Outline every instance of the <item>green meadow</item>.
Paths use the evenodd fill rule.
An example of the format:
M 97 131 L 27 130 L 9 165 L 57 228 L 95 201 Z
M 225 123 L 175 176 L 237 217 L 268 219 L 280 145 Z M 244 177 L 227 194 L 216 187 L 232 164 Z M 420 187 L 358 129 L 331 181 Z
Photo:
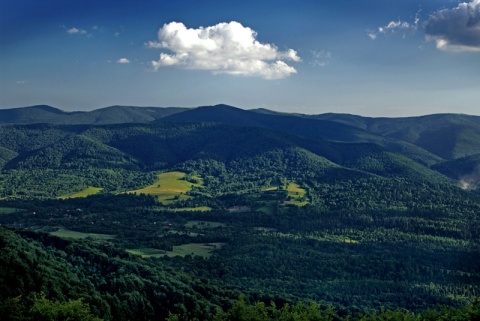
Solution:
M 96 194 L 102 191 L 104 189 L 102 188 L 101 188 L 89 186 L 83 190 L 66 194 L 59 197 L 60 199 L 77 198 L 81 198 Z
M 159 174 L 157 180 L 152 184 L 141 189 L 130 191 L 130 193 L 144 194 L 157 196 L 159 201 L 167 205 L 171 204 L 178 200 L 188 199 L 189 197 L 186 193 L 190 191 L 193 186 L 202 186 L 203 182 L 198 176 L 193 178 L 200 183 L 193 183 L 186 180 L 186 174 L 182 172 L 178 172 L 168 172 Z
M 290 204 L 291 204 L 299 206 L 303 206 L 309 203 L 308 202 L 308 201 L 306 197 L 305 198 L 306 193 L 305 189 L 304 189 L 294 182 L 288 182 L 286 188 L 290 200 L 285 203 Z
M 130 254 L 138 255 L 144 258 L 155 257 L 162 257 L 166 255 L 170 257 L 179 256 L 184 256 L 189 255 L 196 256 L 209 257 L 213 250 L 221 248 L 225 243 L 190 243 L 177 246 L 173 246 L 173 251 L 165 251 L 153 248 L 128 249 L 127 252 L 132 253 Z
M 103 241 L 108 240 L 115 238 L 115 236 L 113 235 L 105 234 L 89 233 L 85 233 L 73 231 L 61 227 L 56 230 L 57 231 L 52 232 L 48 232 L 52 235 L 63 238 L 78 239 L 86 239 L 86 238 Z

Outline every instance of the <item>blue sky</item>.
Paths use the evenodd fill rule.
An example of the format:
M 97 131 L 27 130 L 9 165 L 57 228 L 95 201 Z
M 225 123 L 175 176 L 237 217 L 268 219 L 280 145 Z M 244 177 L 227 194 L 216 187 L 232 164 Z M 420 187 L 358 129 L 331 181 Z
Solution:
M 3 0 L 0 4 L 0 108 L 47 104 L 67 111 L 88 110 L 114 105 L 191 107 L 224 103 L 246 109 L 261 107 L 279 111 L 312 114 L 332 112 L 391 117 L 443 113 L 480 114 L 480 0 L 464 2 L 449 0 L 358 0 L 336 1 L 308 0 L 224 1 L 94 0 Z

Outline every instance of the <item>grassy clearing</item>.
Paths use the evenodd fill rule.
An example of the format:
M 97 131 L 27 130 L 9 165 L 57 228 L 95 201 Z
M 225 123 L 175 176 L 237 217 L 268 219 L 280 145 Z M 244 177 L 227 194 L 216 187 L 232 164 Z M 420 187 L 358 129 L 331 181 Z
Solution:
M 171 257 L 176 256 L 184 256 L 188 255 L 197 256 L 207 257 L 211 256 L 211 253 L 213 250 L 221 248 L 226 243 L 189 243 L 178 246 L 174 246 L 172 251 L 166 254 Z
M 96 194 L 102 191 L 104 189 L 90 186 L 81 191 L 69 193 L 61 196 L 59 197 L 60 199 L 77 198 L 81 198 Z
M 128 249 L 127 252 L 132 253 L 130 254 L 138 255 L 144 258 L 155 257 L 162 257 L 166 255 L 170 257 L 192 255 L 205 257 L 209 257 L 213 250 L 221 248 L 226 243 L 189 243 L 178 246 L 174 246 L 172 251 L 165 251 L 153 248 Z
M 171 210 L 174 212 L 188 212 L 197 211 L 204 212 L 209 211 L 213 208 L 211 208 L 207 206 L 202 206 L 198 207 L 194 207 L 176 208 Z
M 208 221 L 201 221 L 191 220 L 193 221 L 189 221 L 184 225 L 186 226 L 184 227 L 191 228 L 194 226 L 201 229 L 211 229 L 219 227 L 224 227 L 226 226 L 224 223 Z
M 49 233 L 52 235 L 63 238 L 78 239 L 84 239 L 88 238 L 96 240 L 100 240 L 102 241 L 109 240 L 115 238 L 115 236 L 113 235 L 104 234 L 90 233 L 86 233 L 73 231 L 60 227 L 55 231 Z
M 20 209 L 9 207 L 0 207 L 0 215 L 3 214 L 10 214 L 20 210 Z
M 126 250 L 128 253 L 140 256 L 143 258 L 156 257 L 162 257 L 167 254 L 167 252 L 163 250 L 152 248 L 141 248 L 137 249 L 128 249 Z
M 286 181 L 283 186 L 271 186 L 263 190 L 266 192 L 269 192 L 277 190 L 282 190 L 287 192 L 288 199 L 282 203 L 285 205 L 290 205 L 303 206 L 309 203 L 308 199 L 306 196 L 306 190 L 301 187 L 298 183 L 291 181 Z M 268 207 L 263 210 L 268 211 Z
M 130 193 L 145 194 L 157 196 L 160 202 L 167 205 L 171 204 L 178 200 L 182 200 L 190 198 L 186 195 L 186 193 L 191 190 L 192 186 L 197 186 L 199 187 L 203 185 L 203 181 L 198 177 L 192 177 L 199 183 L 193 183 L 185 180 L 186 174 L 182 172 L 167 172 L 158 175 L 157 181 L 150 185 L 141 189 L 130 191 Z
M 286 189 L 288 193 L 288 195 L 290 199 L 289 201 L 285 202 L 285 204 L 292 204 L 298 206 L 303 206 L 309 203 L 308 202 L 308 201 L 306 197 L 305 198 L 306 193 L 305 189 L 301 188 L 297 183 L 293 182 L 288 182 Z

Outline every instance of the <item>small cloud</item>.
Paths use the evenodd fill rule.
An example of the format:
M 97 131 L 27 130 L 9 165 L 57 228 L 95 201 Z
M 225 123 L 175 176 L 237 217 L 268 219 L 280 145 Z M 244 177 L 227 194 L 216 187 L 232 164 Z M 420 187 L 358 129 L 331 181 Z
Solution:
M 260 77 L 266 79 L 281 79 L 298 72 L 284 61 L 292 61 L 297 62 L 302 61 L 295 50 L 291 49 L 280 51 L 275 45 L 262 43 L 256 39 L 257 33 L 249 27 L 245 27 L 237 22 L 233 21 L 228 23 L 221 23 L 207 27 L 201 27 L 197 29 L 187 28 L 183 23 L 173 22 L 164 25 L 158 32 L 158 41 L 151 41 L 145 44 L 148 48 L 165 49 L 172 53 L 161 52 L 159 60 L 150 62 L 155 71 L 165 66 L 175 66 L 186 69 L 209 70 L 216 74 L 224 74 Z
M 413 32 L 417 31 L 419 26 L 420 20 L 420 11 L 418 11 L 412 23 L 405 21 L 399 20 L 395 21 L 393 20 L 384 26 L 379 27 L 375 30 L 367 30 L 367 36 L 372 40 L 376 40 L 379 34 L 392 34 L 400 32 L 403 32 L 403 37 L 406 37 L 406 32 Z
M 431 15 L 429 19 L 425 24 L 425 28 L 426 40 L 435 41 L 437 49 L 451 51 L 480 51 L 480 0 L 471 0 L 469 3 L 462 2 L 452 9 L 444 9 L 437 11 Z
M 126 58 L 121 58 L 116 61 L 116 62 L 120 64 L 126 64 L 130 63 L 130 60 Z
M 27 81 L 25 80 L 20 80 L 16 82 L 16 84 L 23 85 L 27 83 Z
M 327 66 L 330 62 L 331 56 L 332 58 L 332 53 L 328 51 L 323 51 L 325 50 L 317 51 L 315 50 L 311 52 L 311 53 L 313 57 L 311 64 L 314 66 L 319 67 L 323 67 Z
M 66 30 L 66 32 L 69 34 L 73 34 L 71 35 L 75 34 L 82 35 L 87 34 L 87 31 L 83 29 L 79 29 L 75 27 L 73 27 L 71 28 Z

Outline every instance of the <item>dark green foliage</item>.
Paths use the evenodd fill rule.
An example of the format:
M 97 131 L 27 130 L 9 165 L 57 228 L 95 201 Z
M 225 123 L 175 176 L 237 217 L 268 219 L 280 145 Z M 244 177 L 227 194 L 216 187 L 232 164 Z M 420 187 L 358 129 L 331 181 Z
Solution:
M 393 138 L 416 145 L 442 158 L 449 160 L 480 153 L 480 148 L 478 142 L 480 138 L 480 117 L 457 114 L 439 114 L 417 117 L 395 118 L 370 118 L 351 115 L 333 114 L 317 115 L 315 118 L 320 119 L 328 120 L 357 127 L 373 134 L 385 136 L 389 138 Z
M 150 320 L 166 318 L 170 312 L 181 315 L 182 319 L 210 319 L 217 308 L 229 302 L 229 297 L 236 294 L 220 289 L 206 281 L 192 279 L 187 275 L 169 268 L 133 257 L 122 251 L 107 245 L 97 246 L 84 242 L 66 241 L 44 235 L 32 233 L 17 234 L 4 228 L 0 228 L 0 243 L 2 247 L 0 258 L 1 299 L 3 303 L 0 308 L 13 315 L 30 311 L 34 320 L 57 320 L 54 315 L 59 315 L 58 320 L 64 320 L 71 312 L 81 318 L 77 320 L 94 320 L 89 313 L 107 320 Z M 40 292 L 45 294 L 45 298 L 35 296 Z M 86 303 L 91 309 L 86 309 Z
M 144 110 L 128 107 L 114 107 L 89 113 L 79 113 L 76 121 L 90 123 L 93 115 L 96 123 L 114 123 L 132 117 L 130 124 L 98 125 L 0 125 L 0 224 L 23 230 L 0 229 L 0 314 L 10 319 L 68 318 L 69 312 L 81 317 L 111 320 L 369 320 L 465 320 L 477 318 L 480 275 L 480 198 L 479 193 L 461 190 L 453 180 L 476 173 L 477 155 L 442 164 L 440 159 L 475 153 L 476 118 L 445 116 L 392 120 L 330 115 L 326 121 L 307 116 L 245 111 L 226 106 L 214 106 L 178 113 L 168 118 L 173 122 L 146 122 L 179 110 Z M 152 184 L 159 171 L 184 171 L 188 182 L 200 184 L 166 206 L 150 196 L 122 193 Z M 161 256 L 177 246 L 191 243 L 216 245 L 207 258 L 191 254 L 180 257 Z M 58 200 L 52 198 L 90 186 L 104 188 L 101 194 L 75 199 Z M 75 232 L 106 234 L 98 239 L 93 235 L 83 240 L 61 239 L 38 231 L 70 236 Z M 66 113 L 46 107 L 22 110 L 27 113 L 46 113 L 62 123 Z M 289 186 L 301 194 L 303 208 L 287 202 L 295 197 Z M 210 207 L 208 212 L 173 212 L 181 208 Z M 145 259 L 126 253 L 125 248 L 134 253 L 155 253 L 155 258 Z M 234 303 L 240 291 L 246 296 Z M 448 142 L 442 150 L 440 140 Z
M 147 123 L 178 112 L 188 110 L 188 108 L 176 108 L 172 107 L 168 108 L 150 107 L 114 106 L 99 109 L 88 112 L 65 112 L 53 107 L 42 105 L 28 107 L 9 109 L 4 109 L 0 110 L 0 123 L 34 124 L 39 123 L 68 124 L 107 124 L 130 123 Z

